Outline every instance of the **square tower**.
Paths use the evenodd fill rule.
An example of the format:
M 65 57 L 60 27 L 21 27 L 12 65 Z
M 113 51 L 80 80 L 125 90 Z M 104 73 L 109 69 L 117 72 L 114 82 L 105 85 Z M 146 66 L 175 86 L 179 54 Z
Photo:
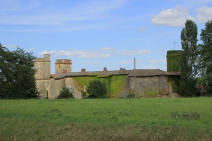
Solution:
M 55 68 L 56 74 L 57 74 L 63 73 L 72 72 L 72 60 L 64 59 L 57 59 L 55 63 Z

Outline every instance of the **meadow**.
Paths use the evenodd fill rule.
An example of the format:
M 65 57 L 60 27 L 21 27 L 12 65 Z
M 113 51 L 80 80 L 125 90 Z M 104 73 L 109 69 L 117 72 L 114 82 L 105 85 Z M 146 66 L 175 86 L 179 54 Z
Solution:
M 109 141 L 143 141 L 180 141 L 184 140 L 187 141 L 212 140 L 212 98 L 175 98 L 173 99 L 148 98 L 144 99 L 85 99 L 77 100 L 73 99 L 59 100 L 0 100 L 0 141 Z

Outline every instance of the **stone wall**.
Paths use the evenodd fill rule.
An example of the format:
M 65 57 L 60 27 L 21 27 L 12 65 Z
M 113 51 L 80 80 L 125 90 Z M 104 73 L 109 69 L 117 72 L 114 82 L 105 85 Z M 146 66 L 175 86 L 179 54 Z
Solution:
M 169 81 L 167 76 L 161 76 L 133 77 L 127 77 L 126 75 L 127 78 L 124 83 L 123 81 L 124 87 L 122 91 L 121 90 L 119 95 L 117 93 L 118 97 L 114 97 L 114 95 L 111 95 L 112 98 L 117 98 L 122 97 L 122 98 L 126 97 L 130 94 L 128 93 L 133 93 L 135 94 L 137 98 L 142 97 L 163 97 L 167 96 L 169 97 L 173 96 L 174 92 L 173 91 L 172 85 Z M 71 77 L 66 77 L 68 78 L 59 79 L 57 80 L 53 78 L 48 80 L 38 80 L 36 81 L 38 89 L 41 95 L 41 98 L 46 98 L 48 92 L 48 99 L 52 99 L 56 98 L 59 94 L 62 88 L 65 87 L 69 88 L 73 93 L 74 97 L 78 99 L 82 98 L 81 91 L 77 88 L 82 87 L 78 85 L 78 81 L 77 81 Z M 112 84 L 115 85 L 116 83 Z M 85 79 L 87 78 L 86 76 Z
M 39 92 L 41 98 L 46 98 L 48 92 L 49 80 L 36 80 L 36 86 Z
M 130 77 L 129 79 L 129 83 L 130 93 L 134 93 L 136 96 L 137 97 L 157 97 L 168 96 L 172 95 L 173 91 L 170 83 L 167 76 L 149 76 L 145 77 Z
M 57 97 L 62 89 L 62 88 L 66 86 L 66 82 L 65 79 L 56 80 L 54 79 L 50 79 L 49 82 L 48 89 L 47 87 L 48 91 L 48 97 L 49 99 L 53 99 L 57 98 Z

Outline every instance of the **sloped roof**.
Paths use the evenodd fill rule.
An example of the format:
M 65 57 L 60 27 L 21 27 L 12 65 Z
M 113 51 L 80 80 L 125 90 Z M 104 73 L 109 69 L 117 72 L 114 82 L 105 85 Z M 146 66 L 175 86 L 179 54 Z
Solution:
M 55 79 L 61 79 L 65 77 L 69 77 L 84 76 L 93 76 L 104 77 L 112 75 L 128 75 L 130 77 L 136 76 L 137 77 L 153 76 L 168 75 L 173 75 L 178 76 L 181 74 L 177 72 L 169 72 L 163 71 L 159 69 L 137 69 L 135 70 L 123 70 L 107 71 L 95 71 L 79 72 L 71 72 L 67 73 L 55 74 Z
M 168 75 L 180 75 L 180 73 L 176 72 L 169 72 L 163 71 L 159 69 L 140 69 L 136 70 L 131 70 L 129 74 L 129 76 L 153 76 Z

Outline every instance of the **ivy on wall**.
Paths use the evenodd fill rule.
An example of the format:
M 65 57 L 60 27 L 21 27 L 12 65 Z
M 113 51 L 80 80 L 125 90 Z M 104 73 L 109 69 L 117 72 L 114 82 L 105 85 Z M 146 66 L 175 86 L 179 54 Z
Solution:
M 124 90 L 127 77 L 126 75 L 108 75 L 102 76 L 96 75 L 98 76 L 82 76 L 72 77 L 72 79 L 76 81 L 78 86 L 79 91 L 82 92 L 83 92 L 84 86 L 88 87 L 90 81 L 96 80 L 100 80 L 102 82 L 106 85 L 107 92 L 106 97 L 117 98 L 118 98 L 123 90 Z
M 179 93 L 180 89 L 180 76 L 168 76 L 168 80 L 171 84 L 173 91 L 173 92 L 178 93 Z
M 180 50 L 171 50 L 167 52 L 167 71 L 170 72 L 180 72 L 180 66 L 182 51 Z

